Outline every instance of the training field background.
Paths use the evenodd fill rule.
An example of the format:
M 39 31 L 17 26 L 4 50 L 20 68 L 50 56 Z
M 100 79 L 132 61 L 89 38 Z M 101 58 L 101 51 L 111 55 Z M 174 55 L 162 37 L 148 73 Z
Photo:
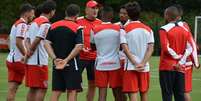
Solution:
M 162 100 L 159 83 L 158 69 L 159 57 L 152 57 L 150 62 L 151 66 L 151 79 L 149 93 L 149 101 L 162 101 Z M 0 53 L 0 101 L 6 101 L 6 96 L 8 87 L 7 78 L 7 69 L 5 64 L 5 60 L 7 56 L 7 53 Z M 191 94 L 192 98 L 192 101 L 201 101 L 201 69 L 197 70 L 198 69 L 194 69 L 193 74 L 193 90 Z M 16 101 L 26 101 L 26 93 L 28 92 L 28 88 L 25 87 L 23 83 L 19 88 L 19 89 L 16 96 Z M 78 94 L 78 101 L 86 101 L 86 97 L 85 99 L 86 94 L 87 82 L 86 76 L 86 72 L 84 72 L 83 75 L 83 87 L 84 91 L 83 92 Z M 49 101 L 50 100 L 51 92 L 51 73 L 52 71 L 51 64 L 50 62 L 49 71 L 49 88 L 46 95 L 45 100 L 45 101 Z M 114 101 L 111 90 L 109 88 L 108 92 L 107 101 Z M 60 101 L 66 101 L 66 93 L 63 93 L 63 94 L 60 99 Z M 97 101 L 98 89 L 95 97 L 95 101 Z

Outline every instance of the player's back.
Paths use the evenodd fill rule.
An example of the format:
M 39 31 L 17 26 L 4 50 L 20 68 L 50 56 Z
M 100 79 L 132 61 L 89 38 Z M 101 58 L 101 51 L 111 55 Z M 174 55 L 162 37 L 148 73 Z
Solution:
M 118 53 L 120 44 L 120 26 L 109 23 L 103 23 L 105 24 L 98 25 L 93 28 L 94 34 L 94 41 L 96 45 L 97 53 L 97 58 L 98 64 L 101 68 L 103 65 L 103 67 L 108 65 L 108 66 L 112 64 L 113 66 L 111 67 L 119 67 L 119 57 Z
M 184 54 L 186 48 L 186 44 L 189 39 L 190 39 L 190 34 L 188 30 L 181 26 L 177 25 L 173 24 L 175 23 L 169 23 L 171 24 L 167 24 L 167 25 L 162 27 L 162 29 L 165 29 L 167 33 L 168 43 L 169 41 L 169 47 L 170 47 L 178 54 Z M 167 29 L 168 27 L 169 29 L 169 30 Z
M 62 20 L 58 21 L 52 24 L 49 33 L 48 31 L 47 39 L 51 41 L 53 43 L 51 44 L 52 46 L 56 56 L 59 58 L 63 59 L 70 54 L 74 47 L 75 47 L 77 38 L 79 33 L 80 31 L 81 33 L 81 29 L 79 25 L 71 21 L 67 20 Z M 79 29 L 79 32 L 78 31 Z
M 9 45 L 10 43 L 9 47 L 10 45 L 10 52 L 8 56 L 7 60 L 11 62 L 14 61 L 20 61 L 20 60 L 22 57 L 22 55 L 16 45 L 16 37 L 19 37 L 24 38 L 27 28 L 27 25 L 24 19 L 20 18 L 20 19 L 16 21 L 13 25 L 11 29 L 10 35 L 9 36 L 10 40 Z
M 28 31 L 27 32 L 27 38 L 29 38 L 32 44 L 33 42 L 37 37 L 42 39 L 37 47 L 36 51 L 34 51 L 33 55 L 30 57 L 27 63 L 30 65 L 47 65 L 48 63 L 48 55 L 45 48 L 44 47 L 44 41 L 46 37 L 46 35 L 48 31 L 50 26 L 48 18 L 44 16 L 40 16 L 40 17 L 34 19 L 30 26 Z
M 131 52 L 139 58 L 141 59 L 139 60 L 143 59 L 148 46 L 148 43 L 153 41 L 154 40 L 153 37 L 153 33 L 151 29 L 150 28 L 139 21 L 133 21 L 131 22 L 125 26 L 125 30 L 127 34 L 126 33 L 126 37 L 128 45 L 128 46 Z

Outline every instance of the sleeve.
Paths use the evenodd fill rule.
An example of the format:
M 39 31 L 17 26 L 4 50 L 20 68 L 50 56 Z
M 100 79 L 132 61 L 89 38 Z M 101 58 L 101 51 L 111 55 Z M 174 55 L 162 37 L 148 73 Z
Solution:
M 148 43 L 154 43 L 154 34 L 152 30 L 148 35 L 148 41 L 147 39 Z
M 182 58 L 180 59 L 179 64 L 181 65 L 185 64 L 188 57 L 191 53 L 192 53 L 193 49 L 190 43 L 188 42 L 187 41 L 185 52 Z
M 50 24 L 46 23 L 41 25 L 40 26 L 39 30 L 36 36 L 44 39 L 46 38 L 48 31 L 50 27 Z
M 191 57 L 193 62 L 196 67 L 200 66 L 199 65 L 199 60 L 198 57 L 199 59 L 197 50 L 198 48 L 194 39 L 193 38 L 192 34 L 190 32 L 189 34 L 189 40 L 193 50 L 191 54 Z
M 166 52 L 164 53 L 168 53 L 168 47 L 169 43 L 168 45 L 167 32 L 165 30 L 161 29 L 159 31 L 160 40 L 161 46 L 161 51 Z
M 76 35 L 76 44 L 83 44 L 83 28 L 79 28 Z
M 120 29 L 120 44 L 127 43 L 126 37 L 126 33 L 124 29 Z
M 176 59 L 180 59 L 182 56 L 183 55 L 178 55 L 173 49 L 169 47 L 169 42 L 167 38 L 167 32 L 164 30 L 163 29 L 159 30 L 160 37 L 161 47 L 161 48 L 163 52 L 168 54 L 172 56 L 172 58 Z
M 22 24 L 18 24 L 17 27 L 16 37 L 20 37 L 24 38 L 27 30 L 27 25 L 24 23 L 20 23 Z
M 90 42 L 91 44 L 95 44 L 94 33 L 94 31 L 92 29 L 91 31 L 90 35 L 91 33 L 90 38 Z

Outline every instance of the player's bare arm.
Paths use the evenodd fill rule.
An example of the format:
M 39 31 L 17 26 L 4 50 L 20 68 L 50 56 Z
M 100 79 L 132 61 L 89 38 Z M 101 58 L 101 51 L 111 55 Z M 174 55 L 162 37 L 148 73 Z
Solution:
M 127 44 L 123 43 L 122 45 L 121 43 L 121 46 L 123 49 L 126 55 L 133 65 L 137 65 L 137 61 L 136 63 L 134 56 L 133 58 L 132 54 L 129 49 Z
M 20 37 L 16 37 L 16 45 L 20 52 L 24 57 L 25 54 L 25 49 L 23 43 L 24 38 Z
M 76 44 L 76 45 L 69 55 L 62 61 L 58 63 L 58 66 L 56 66 L 56 69 L 64 69 L 64 68 L 70 60 L 77 56 L 79 53 L 83 48 L 83 44 Z
M 150 59 L 154 50 L 154 43 L 149 43 L 144 57 L 141 63 L 136 66 L 138 68 L 146 66 L 145 65 Z
M 39 44 L 41 40 L 44 40 L 40 37 L 36 37 L 34 41 L 33 42 L 30 47 L 30 52 L 32 53 L 28 54 L 31 56 L 36 49 Z

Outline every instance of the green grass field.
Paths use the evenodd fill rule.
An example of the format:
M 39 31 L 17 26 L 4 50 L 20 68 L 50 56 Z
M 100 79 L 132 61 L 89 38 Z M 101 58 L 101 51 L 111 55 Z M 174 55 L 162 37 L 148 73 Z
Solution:
M 149 92 L 149 101 L 162 101 L 160 89 L 158 77 L 158 69 L 159 57 L 152 57 L 151 60 L 151 80 Z M 7 69 L 5 63 L 6 58 L 7 54 L 3 53 L 0 53 L 0 101 L 5 101 L 6 97 L 7 89 L 8 88 L 7 84 Z M 193 76 L 193 90 L 191 94 L 192 98 L 192 101 L 201 101 L 201 69 L 198 70 L 194 69 Z M 18 92 L 17 93 L 16 97 L 16 101 L 25 101 L 26 97 L 26 94 L 28 90 L 24 85 L 21 85 Z M 78 95 L 78 101 L 86 101 L 85 97 L 86 93 L 87 83 L 86 77 L 86 73 L 84 73 L 83 76 L 83 85 L 84 91 Z M 46 96 L 45 101 L 49 101 L 51 94 L 51 66 L 49 66 L 49 79 L 50 77 L 49 84 L 49 88 Z M 111 91 L 112 90 L 108 90 L 108 92 L 107 101 L 114 101 Z M 60 99 L 60 101 L 66 101 L 66 94 L 64 93 Z M 97 101 L 97 95 L 96 93 L 95 101 Z

